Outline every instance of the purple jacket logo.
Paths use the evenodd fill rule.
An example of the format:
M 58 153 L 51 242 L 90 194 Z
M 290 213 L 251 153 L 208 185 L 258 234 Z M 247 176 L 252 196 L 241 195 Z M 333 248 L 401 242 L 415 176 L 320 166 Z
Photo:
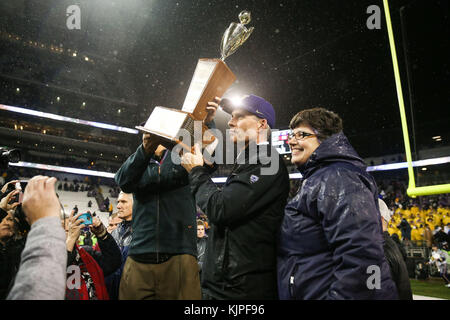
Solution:
M 259 177 L 255 175 L 251 175 L 250 178 L 250 182 L 253 183 L 257 182 L 259 179 Z

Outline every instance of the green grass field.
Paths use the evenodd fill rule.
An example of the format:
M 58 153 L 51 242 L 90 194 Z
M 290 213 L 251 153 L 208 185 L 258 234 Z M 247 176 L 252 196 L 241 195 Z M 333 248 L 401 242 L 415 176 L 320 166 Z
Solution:
M 411 287 L 413 294 L 419 295 L 439 298 L 444 299 L 450 299 L 450 288 L 445 287 L 443 279 L 437 278 L 431 278 L 427 280 L 420 280 L 410 279 Z

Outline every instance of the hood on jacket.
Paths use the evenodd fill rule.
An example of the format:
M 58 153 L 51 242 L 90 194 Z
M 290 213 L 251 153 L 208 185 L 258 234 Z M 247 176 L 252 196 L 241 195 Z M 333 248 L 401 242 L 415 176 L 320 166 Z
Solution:
M 308 175 L 323 164 L 330 162 L 335 162 L 337 161 L 350 163 L 362 169 L 366 170 L 366 165 L 350 144 L 346 136 L 342 132 L 335 134 L 323 141 L 311 155 L 305 164 L 298 167 L 298 169 L 303 176 Z

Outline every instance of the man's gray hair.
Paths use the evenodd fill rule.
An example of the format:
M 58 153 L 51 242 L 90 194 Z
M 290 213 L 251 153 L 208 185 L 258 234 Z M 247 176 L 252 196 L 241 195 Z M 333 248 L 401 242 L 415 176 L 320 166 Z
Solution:
M 131 202 L 133 202 L 133 194 L 131 193 L 127 193 L 123 191 L 120 191 L 119 196 L 118 196 L 119 198 L 121 194 L 123 194 L 131 198 Z

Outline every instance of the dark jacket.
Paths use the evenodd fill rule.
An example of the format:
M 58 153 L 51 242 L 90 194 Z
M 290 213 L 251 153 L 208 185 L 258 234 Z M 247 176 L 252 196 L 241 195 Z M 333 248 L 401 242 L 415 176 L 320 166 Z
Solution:
M 384 255 L 382 229 L 377 198 L 377 187 L 372 177 L 366 172 L 364 163 L 351 146 L 343 132 L 332 136 L 321 143 L 304 165 L 298 168 L 303 177 L 301 189 L 286 207 L 281 230 L 278 261 L 278 286 L 280 299 L 397 299 L 396 288 L 391 278 L 389 268 Z M 372 265 L 379 268 L 381 289 L 368 289 L 368 283 L 374 284 L 372 275 L 377 274 Z
M 19 269 L 21 258 L 21 254 L 24 249 L 25 245 L 25 238 L 20 240 L 14 240 L 10 239 L 4 245 L 0 243 L 0 300 L 4 300 L 7 296 L 14 283 L 14 279 Z
M 439 230 L 433 237 L 435 242 L 439 244 L 439 243 L 448 242 L 450 241 L 449 237 L 443 230 Z
M 147 155 L 141 145 L 134 154 L 128 158 L 115 175 L 115 180 L 123 191 L 127 193 L 133 193 L 133 217 L 132 221 L 133 237 L 129 251 L 130 256 L 134 255 L 154 253 L 183 254 L 197 255 L 196 242 L 196 209 L 193 196 L 190 191 L 187 171 L 180 165 L 173 164 L 171 152 L 166 151 L 160 163 L 151 155 Z
M 410 283 L 409 276 L 406 264 L 400 251 L 396 243 L 390 236 L 388 232 L 384 232 L 383 235 L 385 241 L 384 246 L 385 256 L 389 265 L 391 273 L 392 278 L 396 285 L 398 294 L 400 300 L 412 300 L 412 293 Z
M 411 227 L 407 220 L 406 219 L 402 219 L 402 220 L 398 227 L 400 229 L 402 236 L 403 240 L 406 239 L 411 240 Z
M 407 254 L 405 249 L 400 240 L 398 235 L 394 233 L 394 234 L 391 235 L 391 238 L 397 246 L 398 249 L 402 256 L 405 263 L 406 265 L 407 259 Z
M 132 234 L 131 221 L 124 221 L 119 224 L 117 228 L 110 233 L 116 242 L 121 252 L 122 259 L 122 263 L 120 267 L 112 274 L 106 277 L 105 278 L 105 283 L 109 294 L 110 300 L 118 300 L 119 294 L 120 282 L 123 270 L 126 260 L 128 256 L 129 248 L 132 238 Z
M 200 272 L 202 271 L 205 255 L 207 243 L 207 238 L 208 238 L 205 234 L 205 236 L 199 239 L 198 237 L 197 242 L 197 258 Z
M 289 179 L 287 169 L 275 149 L 271 149 L 279 165 L 278 171 L 271 175 L 263 175 L 260 169 L 270 167 L 270 163 L 263 165 L 256 154 L 250 156 L 247 151 L 240 154 L 245 157 L 247 164 L 236 164 L 230 176 L 221 188 L 213 183 L 205 167 L 195 167 L 189 174 L 190 181 L 197 204 L 208 217 L 210 228 L 208 234 L 208 240 L 202 272 L 202 292 L 213 299 L 277 299 L 276 278 L 276 236 L 279 230 L 289 190 Z
M 120 250 L 112 236 L 108 234 L 105 240 L 98 239 L 98 244 L 100 248 L 101 252 L 92 249 L 92 247 L 83 247 L 84 250 L 93 257 L 103 271 L 105 277 L 111 274 L 121 266 L 121 255 Z M 68 253 L 68 266 L 74 263 L 76 254 L 75 249 Z
M 68 252 L 67 260 L 67 266 L 76 265 L 76 256 L 78 251 L 84 266 L 81 271 L 89 273 L 96 291 L 97 297 L 100 300 L 109 299 L 105 282 L 105 277 L 110 275 L 122 265 L 121 253 L 115 241 L 111 235 L 109 233 L 104 240 L 98 238 L 98 244 L 100 248 L 101 252 L 93 250 L 91 246 L 78 247 L 74 248 L 72 252 Z M 89 299 L 85 284 L 80 288 L 70 289 L 66 286 L 66 300 L 85 300 Z

